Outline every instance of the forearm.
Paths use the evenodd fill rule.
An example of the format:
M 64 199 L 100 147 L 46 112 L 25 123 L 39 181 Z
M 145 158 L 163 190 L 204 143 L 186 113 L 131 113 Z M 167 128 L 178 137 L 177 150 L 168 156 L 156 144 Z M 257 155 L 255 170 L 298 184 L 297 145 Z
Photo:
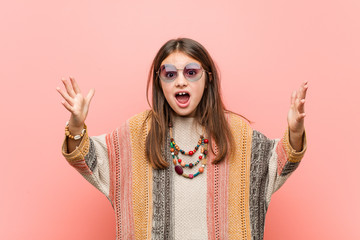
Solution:
M 303 139 L 304 131 L 300 132 L 294 132 L 290 130 L 289 133 L 289 138 L 291 147 L 298 152 L 302 151 L 303 143 Z

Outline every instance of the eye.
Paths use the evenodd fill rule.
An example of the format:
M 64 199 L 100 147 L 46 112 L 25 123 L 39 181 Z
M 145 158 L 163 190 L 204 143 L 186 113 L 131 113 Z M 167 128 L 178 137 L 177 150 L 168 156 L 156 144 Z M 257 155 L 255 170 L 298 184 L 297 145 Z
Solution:
M 185 73 L 187 77 L 192 78 L 196 77 L 199 73 L 199 70 L 197 69 L 187 69 Z
M 196 75 L 197 71 L 192 69 L 191 69 L 186 73 L 191 76 Z
M 165 77 L 169 78 L 173 78 L 175 75 L 175 73 L 173 72 L 167 72 L 165 75 Z

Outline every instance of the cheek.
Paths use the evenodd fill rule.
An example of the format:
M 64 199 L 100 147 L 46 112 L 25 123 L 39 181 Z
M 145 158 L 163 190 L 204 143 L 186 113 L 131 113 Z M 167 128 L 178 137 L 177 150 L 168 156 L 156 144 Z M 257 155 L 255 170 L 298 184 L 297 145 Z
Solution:
M 171 93 L 170 91 L 170 87 L 164 84 L 161 84 L 161 90 L 163 94 L 165 97 L 166 98 L 168 98 L 169 97 Z
M 203 83 L 202 81 L 198 89 L 198 92 L 200 96 L 200 100 L 201 99 L 203 95 L 206 88 L 206 84 L 204 80 Z

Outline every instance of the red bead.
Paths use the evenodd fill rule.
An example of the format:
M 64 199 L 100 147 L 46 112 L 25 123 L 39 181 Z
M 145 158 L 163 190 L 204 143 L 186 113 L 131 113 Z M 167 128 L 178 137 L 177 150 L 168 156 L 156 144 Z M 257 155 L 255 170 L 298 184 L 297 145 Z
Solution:
M 204 139 L 204 143 L 208 143 L 208 139 Z
M 199 159 L 202 159 L 202 156 L 199 156 Z
M 182 160 L 180 159 L 178 159 L 178 161 L 180 164 Z
M 175 170 L 177 174 L 182 175 L 183 174 L 183 170 L 180 166 L 176 165 L 178 166 L 175 166 Z
M 189 178 L 192 179 L 193 179 L 193 174 L 189 174 Z
M 193 151 L 189 151 L 189 155 L 193 155 L 194 154 Z
M 193 164 L 191 162 L 189 165 L 189 168 L 192 168 L 193 166 Z

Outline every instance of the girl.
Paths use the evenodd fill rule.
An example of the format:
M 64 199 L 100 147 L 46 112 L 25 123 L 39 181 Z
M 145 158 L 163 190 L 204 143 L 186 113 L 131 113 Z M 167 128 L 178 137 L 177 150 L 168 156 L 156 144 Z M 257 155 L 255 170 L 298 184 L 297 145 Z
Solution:
M 282 139 L 271 140 L 252 128 L 244 118 L 230 111 L 226 110 L 221 98 L 218 72 L 209 54 L 202 45 L 192 39 L 180 38 L 165 43 L 158 52 L 151 66 L 147 88 L 152 87 L 152 100 L 151 109 L 134 116 L 121 126 L 110 133 L 89 138 L 85 122 L 90 102 L 94 94 L 94 88 L 84 98 L 74 78 L 70 78 L 70 83 L 63 79 L 66 91 L 56 88 L 64 99 L 63 106 L 72 113 L 70 119 L 66 125 L 62 153 L 69 163 L 87 180 L 102 192 L 108 198 L 114 209 L 116 216 L 116 239 L 263 239 L 266 212 L 272 195 L 285 181 L 298 166 L 306 149 L 304 125 L 304 107 L 307 83 L 303 83 L 299 89 L 293 93 L 288 118 L 288 126 Z

